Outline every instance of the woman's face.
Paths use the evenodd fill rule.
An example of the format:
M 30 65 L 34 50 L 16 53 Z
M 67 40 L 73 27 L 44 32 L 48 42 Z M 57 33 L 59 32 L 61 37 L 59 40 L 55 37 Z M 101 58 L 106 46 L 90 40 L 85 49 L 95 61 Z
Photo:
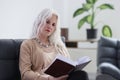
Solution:
M 43 35 L 47 37 L 49 36 L 55 31 L 57 23 L 57 16 L 53 14 L 51 18 L 47 19 L 45 24 L 44 25 L 40 27 L 40 30 L 39 35 Z

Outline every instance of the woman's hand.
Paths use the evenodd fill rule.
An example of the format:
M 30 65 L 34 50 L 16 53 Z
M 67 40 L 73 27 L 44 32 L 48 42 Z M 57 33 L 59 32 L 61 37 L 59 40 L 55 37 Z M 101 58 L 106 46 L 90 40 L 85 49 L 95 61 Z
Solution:
M 50 76 L 49 75 L 49 80 L 66 80 L 68 76 L 69 75 L 63 75 L 65 76 L 57 77 L 58 78 Z

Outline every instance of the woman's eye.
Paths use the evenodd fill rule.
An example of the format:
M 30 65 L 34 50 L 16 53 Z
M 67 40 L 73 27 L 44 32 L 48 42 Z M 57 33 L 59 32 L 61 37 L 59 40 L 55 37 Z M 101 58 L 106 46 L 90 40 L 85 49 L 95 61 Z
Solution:
M 52 25 L 52 26 L 56 26 L 54 22 Z

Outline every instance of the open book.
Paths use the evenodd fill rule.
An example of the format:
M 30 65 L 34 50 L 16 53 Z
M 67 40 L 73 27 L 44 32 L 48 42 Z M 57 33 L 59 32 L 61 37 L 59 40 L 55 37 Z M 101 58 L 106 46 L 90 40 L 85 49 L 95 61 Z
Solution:
M 49 66 L 45 71 L 45 73 L 55 77 L 59 77 L 63 75 L 69 74 L 72 70 L 76 68 L 76 70 L 80 70 L 84 68 L 91 60 L 88 56 L 83 56 L 85 57 L 80 58 L 76 61 L 72 61 L 72 60 L 61 55 L 57 55 L 53 62 L 51 62 L 53 63 L 49 65 Z

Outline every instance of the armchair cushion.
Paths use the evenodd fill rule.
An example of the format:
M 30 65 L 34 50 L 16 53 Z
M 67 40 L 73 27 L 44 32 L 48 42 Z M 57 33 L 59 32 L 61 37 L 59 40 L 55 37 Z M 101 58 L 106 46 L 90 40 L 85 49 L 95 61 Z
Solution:
M 119 75 L 120 77 L 120 71 L 117 67 L 112 64 L 108 63 L 103 63 L 99 65 L 99 69 L 101 73 L 111 75 L 111 76 L 117 78 L 115 79 L 120 79 Z
M 100 74 L 96 76 L 96 80 L 120 80 L 120 40 L 113 38 L 101 37 L 99 41 L 98 42 L 97 57 L 97 73 L 98 73 Z M 105 75 L 107 76 L 104 76 Z

